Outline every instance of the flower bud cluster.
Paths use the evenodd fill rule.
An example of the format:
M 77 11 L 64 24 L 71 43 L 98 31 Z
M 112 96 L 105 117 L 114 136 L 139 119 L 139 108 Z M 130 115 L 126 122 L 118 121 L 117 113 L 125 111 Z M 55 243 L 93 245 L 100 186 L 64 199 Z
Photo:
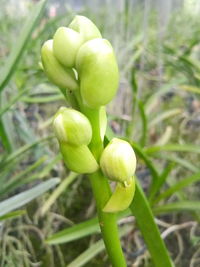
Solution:
M 42 64 L 44 71 L 51 82 L 58 86 L 62 91 L 67 89 L 74 91 L 80 106 L 84 114 L 71 108 L 61 107 L 54 117 L 53 124 L 54 131 L 59 143 L 61 152 L 66 166 L 71 170 L 78 173 L 92 173 L 98 170 L 99 166 L 93 154 L 89 148 L 89 144 L 98 130 L 99 137 L 103 142 L 107 124 L 107 118 L 105 109 L 105 105 L 111 101 L 116 93 L 119 80 L 118 68 L 114 53 L 111 45 L 107 40 L 102 38 L 98 28 L 88 18 L 81 16 L 76 16 L 68 27 L 60 27 L 54 35 L 53 39 L 44 43 L 41 52 Z M 126 209 L 130 204 L 133 198 L 135 190 L 135 184 L 134 175 L 136 167 L 136 159 L 134 151 L 129 143 L 115 137 L 105 148 L 100 157 L 100 167 L 105 177 L 117 183 L 115 190 L 103 209 L 104 212 L 116 212 Z M 91 124 L 93 121 L 94 116 L 99 122 L 100 127 L 94 128 L 97 124 Z M 98 116 L 94 115 L 98 111 Z
M 62 27 L 58 28 L 52 40 L 45 42 L 41 50 L 41 58 L 44 71 L 50 81 L 62 89 L 76 90 L 80 90 L 80 93 L 83 103 L 90 108 L 98 108 L 101 106 L 105 105 L 111 101 L 115 95 L 117 90 L 119 79 L 118 67 L 112 46 L 107 40 L 103 39 L 97 27 L 87 18 L 83 16 L 76 16 L 72 22 L 70 23 L 68 27 Z

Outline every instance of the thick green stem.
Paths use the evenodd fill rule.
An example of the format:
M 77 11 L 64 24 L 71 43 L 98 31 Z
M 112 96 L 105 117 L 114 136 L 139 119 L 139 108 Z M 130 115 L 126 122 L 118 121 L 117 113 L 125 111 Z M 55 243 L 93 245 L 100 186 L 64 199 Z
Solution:
M 121 246 L 119 236 L 116 219 L 116 213 L 106 213 L 102 211 L 103 208 L 109 199 L 111 194 L 110 186 L 107 179 L 103 175 L 99 169 L 98 171 L 94 173 L 89 175 L 89 177 L 96 202 L 97 209 L 100 227 L 107 252 L 113 267 L 127 267 L 126 263 Z M 92 140 L 90 144 L 90 148 L 93 154 L 98 161 L 103 149 L 103 143 L 101 139 L 100 132 L 100 122 L 99 109 L 92 110 L 83 106 L 82 110 L 89 119 L 91 123 L 93 132 L 93 136 Z
M 99 222 L 104 242 L 108 255 L 113 267 L 127 267 L 126 263 L 120 243 L 119 235 L 116 220 L 116 214 L 114 213 L 104 213 L 102 210 L 109 198 L 111 193 L 109 184 L 108 184 L 107 180 L 102 174 L 99 170 L 96 173 L 89 175 L 90 181 L 92 186 L 93 192 L 96 202 L 97 209 Z
M 103 208 L 110 198 L 111 194 L 110 186 L 107 179 L 105 178 L 100 170 L 94 173 L 89 175 L 89 177 L 96 202 L 98 217 L 102 235 L 106 249 L 108 255 L 113 267 L 126 267 L 127 265 L 123 253 L 120 242 L 117 224 L 116 215 L 115 213 L 106 213 L 102 211 Z M 87 116 L 90 121 L 92 128 L 93 135 L 89 147 L 95 158 L 99 163 L 100 156 L 104 148 L 103 145 L 103 141 L 100 134 L 100 108 L 94 109 L 89 108 L 84 105 L 80 95 L 80 91 L 76 90 L 75 93 L 76 99 L 79 105 L 81 112 Z

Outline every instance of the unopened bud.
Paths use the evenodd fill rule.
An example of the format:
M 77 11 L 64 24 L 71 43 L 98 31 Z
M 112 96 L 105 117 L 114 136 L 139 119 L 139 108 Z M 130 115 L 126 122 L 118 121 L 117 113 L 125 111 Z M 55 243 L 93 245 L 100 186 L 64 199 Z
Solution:
M 77 32 L 69 28 L 65 27 L 61 27 L 59 28 L 58 28 L 54 36 L 53 41 L 53 51 L 55 56 L 60 63 L 67 67 L 74 67 L 75 65 L 75 61 L 78 50 L 83 42 L 81 35 Z
M 94 23 L 86 17 L 78 15 L 77 15 L 70 24 L 69 27 L 70 28 L 78 32 L 81 36 L 84 42 L 85 42 L 92 39 L 97 38 L 101 38 L 101 34 L 100 32 Z
M 47 40 L 42 47 L 41 52 L 42 63 L 44 70 L 49 80 L 56 85 L 61 88 L 65 88 L 70 90 L 74 90 L 78 88 L 78 84 L 76 80 L 74 71 L 72 69 L 68 69 L 62 66 L 57 60 L 53 53 L 53 40 Z
M 87 117 L 78 111 L 75 110 L 70 108 L 61 107 L 54 117 L 53 126 L 55 134 L 58 140 L 62 143 L 62 142 L 76 146 L 84 145 L 88 145 L 90 143 L 92 136 L 92 128 L 90 123 Z
M 105 176 L 111 180 L 117 181 L 122 183 L 127 181 L 134 175 L 136 167 L 136 159 L 134 151 L 129 143 L 123 140 L 116 138 L 114 138 L 106 147 L 102 153 L 100 160 L 100 165 L 103 172 Z
M 67 167 L 72 171 L 79 173 L 92 173 L 96 171 L 99 167 L 93 155 L 89 149 L 86 145 L 76 146 L 69 145 L 64 143 L 60 143 L 60 147 L 62 155 L 63 155 L 63 159 Z
M 80 87 L 81 95 L 85 104 L 91 108 L 96 108 L 105 105 L 111 101 L 115 95 L 118 87 L 119 77 L 118 68 L 114 52 L 110 43 L 104 39 L 98 38 L 89 41 L 83 44 L 80 48 L 77 55 L 76 64 L 76 68 L 78 72 L 80 79 Z

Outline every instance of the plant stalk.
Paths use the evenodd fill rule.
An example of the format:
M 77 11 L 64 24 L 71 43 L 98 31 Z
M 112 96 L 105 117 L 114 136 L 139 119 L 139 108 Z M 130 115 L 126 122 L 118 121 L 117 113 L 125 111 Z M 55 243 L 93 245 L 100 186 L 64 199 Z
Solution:
M 126 263 L 121 246 L 119 236 L 116 218 L 116 213 L 106 213 L 102 211 L 103 208 L 109 199 L 111 195 L 111 191 L 110 186 L 107 180 L 99 169 L 98 171 L 94 173 L 89 175 L 89 177 L 96 202 L 98 217 L 102 235 L 106 249 L 108 255 L 113 267 L 127 267 Z M 98 162 L 101 154 L 103 150 L 103 142 L 100 136 L 100 124 L 99 109 L 92 110 L 83 106 L 82 110 L 90 121 L 92 126 L 93 134 L 92 140 L 90 144 L 90 149 Z

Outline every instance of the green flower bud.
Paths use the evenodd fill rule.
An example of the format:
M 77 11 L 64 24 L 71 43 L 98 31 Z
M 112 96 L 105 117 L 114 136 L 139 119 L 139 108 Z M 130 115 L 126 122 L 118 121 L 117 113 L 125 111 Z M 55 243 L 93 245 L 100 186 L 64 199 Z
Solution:
M 93 155 L 89 149 L 86 145 L 76 146 L 69 145 L 65 143 L 60 143 L 60 149 L 63 156 L 64 161 L 67 167 L 72 171 L 79 173 L 91 173 L 95 172 L 98 168 L 99 167 Z
M 89 41 L 83 44 L 80 48 L 78 52 L 76 62 L 76 66 L 80 79 L 80 87 L 81 95 L 86 105 L 87 105 L 91 108 L 96 108 L 100 106 L 105 105 L 112 100 L 117 90 L 119 78 L 118 68 L 116 60 L 111 44 L 107 40 L 98 38 Z
M 103 172 L 105 176 L 111 180 L 117 181 L 119 182 L 123 182 L 127 181 L 134 175 L 136 167 L 136 159 L 134 151 L 129 143 L 123 140 L 116 138 L 114 138 L 106 147 L 102 153 L 100 160 L 100 165 Z
M 125 183 L 127 184 L 118 183 L 113 193 L 103 209 L 104 212 L 115 212 L 122 211 L 128 208 L 132 201 L 134 196 L 135 190 L 135 181 L 134 177 L 130 177 L 132 178 Z
M 67 143 L 74 146 L 87 145 L 90 143 L 92 136 L 92 128 L 90 123 L 87 117 L 78 111 L 75 110 L 70 108 L 61 107 L 54 117 L 53 126 L 55 134 L 58 140 L 62 143 L 62 142 Z
M 55 56 L 60 63 L 67 67 L 74 67 L 75 65 L 75 61 L 78 50 L 83 42 L 81 35 L 77 32 L 69 28 L 65 27 L 61 27 L 59 28 L 58 28 L 54 36 L 53 41 L 53 51 Z
M 53 53 L 53 40 L 47 40 L 42 47 L 41 52 L 42 64 L 45 72 L 49 80 L 56 85 L 61 88 L 66 88 L 72 90 L 74 90 L 78 88 L 78 84 L 75 77 L 75 74 L 72 69 L 68 69 L 64 67 L 58 62 Z
M 69 27 L 70 28 L 78 32 L 81 36 L 84 42 L 88 41 L 89 40 L 97 38 L 101 38 L 101 34 L 100 32 L 94 23 L 86 17 L 78 15 L 77 15 L 70 24 Z

